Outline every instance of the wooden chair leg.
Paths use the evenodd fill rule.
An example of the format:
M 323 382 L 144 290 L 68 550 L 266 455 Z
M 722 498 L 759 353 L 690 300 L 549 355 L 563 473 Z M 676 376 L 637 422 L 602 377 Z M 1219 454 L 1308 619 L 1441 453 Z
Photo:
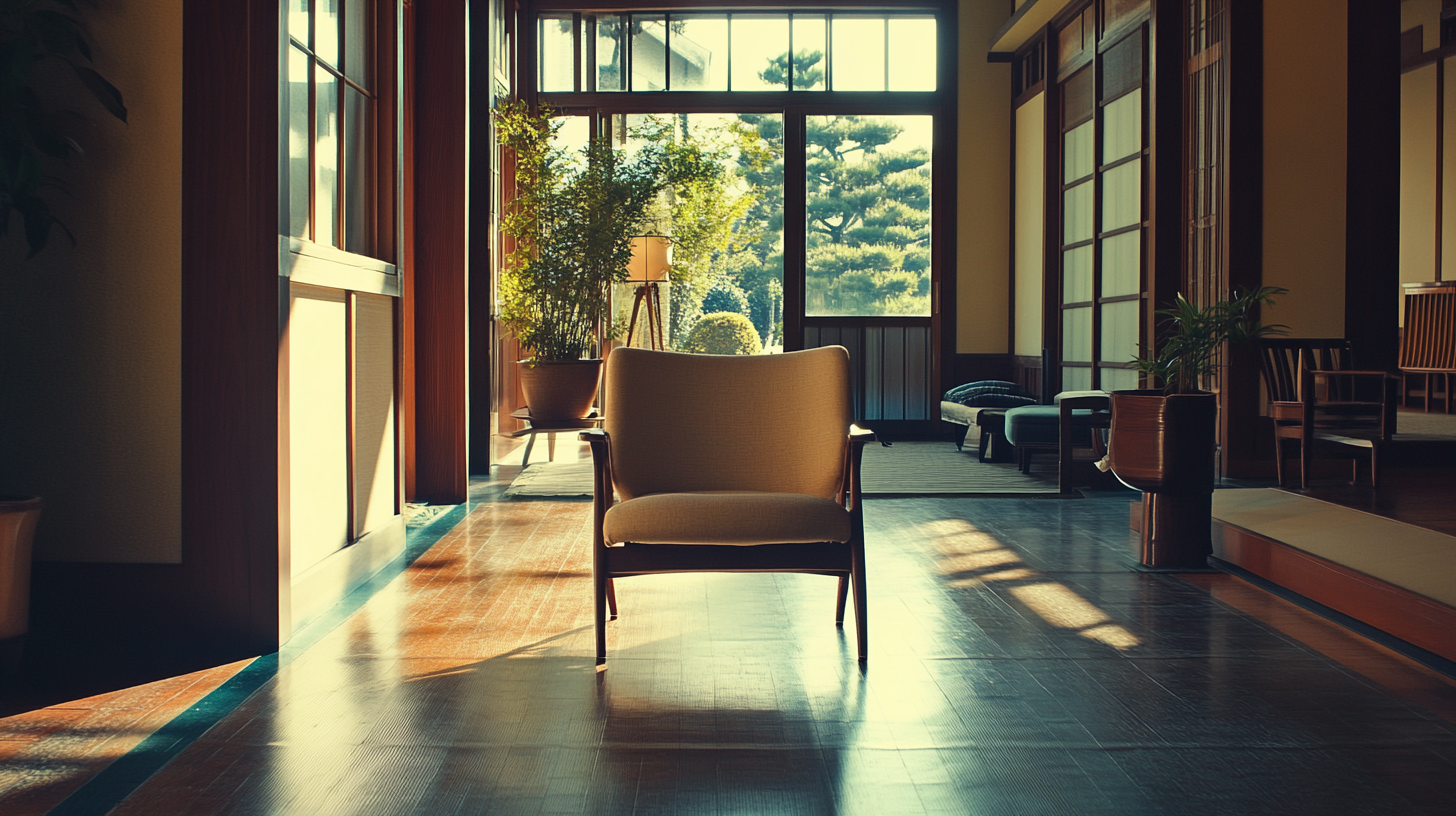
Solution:
M 1379 477 L 1380 473 L 1379 466 L 1379 451 L 1380 447 L 1379 443 L 1374 443 L 1370 449 L 1371 475 L 1371 484 L 1373 490 L 1379 488 Z
M 864 543 L 862 539 L 856 539 L 852 545 L 852 573 L 856 622 L 857 626 L 857 647 L 859 661 L 863 663 L 867 658 L 867 610 Z
M 1275 445 L 1276 469 L 1277 486 L 1283 487 L 1285 483 L 1285 470 L 1284 439 L 1278 436 L 1276 430 Z
M 835 622 L 837 626 L 842 627 L 843 623 L 849 586 L 849 576 L 839 576 L 838 581 Z
M 1301 485 L 1301 490 L 1307 490 L 1312 461 L 1312 456 L 1313 440 L 1307 437 L 1300 440 Z
M 615 620 L 618 616 L 618 609 L 615 591 L 614 579 L 608 578 L 606 582 L 606 592 L 609 615 L 610 619 Z
M 598 563 L 594 568 L 594 625 L 596 660 L 597 665 L 604 665 L 606 658 L 606 624 L 605 616 L 607 603 L 609 580 Z

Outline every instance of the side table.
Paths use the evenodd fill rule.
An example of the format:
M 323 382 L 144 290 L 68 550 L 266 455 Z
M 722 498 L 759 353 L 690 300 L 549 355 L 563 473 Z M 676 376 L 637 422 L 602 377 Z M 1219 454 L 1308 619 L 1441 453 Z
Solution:
M 556 420 L 537 420 L 530 415 L 527 407 L 511 412 L 510 417 L 529 423 L 526 428 L 506 434 L 510 438 L 518 438 L 522 436 L 529 436 L 523 455 L 522 468 L 528 463 L 537 433 L 544 433 L 548 434 L 548 461 L 554 460 L 555 433 L 559 432 L 579 430 L 600 427 L 604 417 L 593 408 L 587 417 L 580 419 Z

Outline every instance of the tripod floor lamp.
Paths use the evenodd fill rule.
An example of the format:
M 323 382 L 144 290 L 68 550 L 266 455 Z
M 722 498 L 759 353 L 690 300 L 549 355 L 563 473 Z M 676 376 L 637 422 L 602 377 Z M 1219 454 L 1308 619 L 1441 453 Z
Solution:
M 647 315 L 644 324 L 648 339 L 648 347 L 654 349 L 665 349 L 665 341 L 659 284 L 666 280 L 670 267 L 670 240 L 662 236 L 641 236 L 633 239 L 628 282 L 637 286 L 625 345 L 631 346 L 640 313 L 645 303 Z

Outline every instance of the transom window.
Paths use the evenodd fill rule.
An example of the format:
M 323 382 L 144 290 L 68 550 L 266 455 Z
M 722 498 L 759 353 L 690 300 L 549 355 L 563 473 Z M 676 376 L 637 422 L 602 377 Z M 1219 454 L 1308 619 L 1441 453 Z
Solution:
M 925 14 L 855 13 L 749 13 L 547 14 L 538 19 L 538 90 L 542 93 L 700 91 L 738 92 L 771 91 L 929 92 L 936 91 L 936 19 Z

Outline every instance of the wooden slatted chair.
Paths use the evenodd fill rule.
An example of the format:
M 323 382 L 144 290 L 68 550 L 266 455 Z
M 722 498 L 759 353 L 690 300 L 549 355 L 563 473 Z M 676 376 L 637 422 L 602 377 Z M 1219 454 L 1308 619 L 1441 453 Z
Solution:
M 1349 342 L 1343 339 L 1265 338 L 1260 340 L 1262 373 L 1268 394 L 1268 412 L 1275 426 L 1276 472 L 1280 486 L 1285 485 L 1285 443 L 1292 440 L 1299 444 L 1301 489 L 1307 489 L 1315 441 L 1327 442 L 1369 450 L 1372 488 L 1379 485 L 1380 446 L 1394 435 L 1398 379 L 1386 371 L 1352 370 Z
M 1430 412 L 1440 393 L 1445 413 L 1453 413 L 1452 386 L 1456 376 L 1456 281 L 1403 283 L 1404 305 L 1404 323 L 1398 359 L 1401 376 L 1400 400 L 1402 405 L 1407 405 L 1412 398 L 1419 398 L 1425 411 Z
M 604 428 L 580 433 L 591 446 L 594 465 L 593 566 L 597 663 L 606 662 L 606 612 L 616 617 L 615 579 L 650 574 L 709 571 L 814 573 L 839 578 L 835 621 L 842 625 L 848 590 L 853 586 L 859 660 L 867 656 L 864 541 L 860 473 L 863 445 L 875 436 L 853 426 L 848 351 L 832 346 L 785 354 L 741 357 L 679 354 L 624 347 L 613 350 L 606 363 Z

